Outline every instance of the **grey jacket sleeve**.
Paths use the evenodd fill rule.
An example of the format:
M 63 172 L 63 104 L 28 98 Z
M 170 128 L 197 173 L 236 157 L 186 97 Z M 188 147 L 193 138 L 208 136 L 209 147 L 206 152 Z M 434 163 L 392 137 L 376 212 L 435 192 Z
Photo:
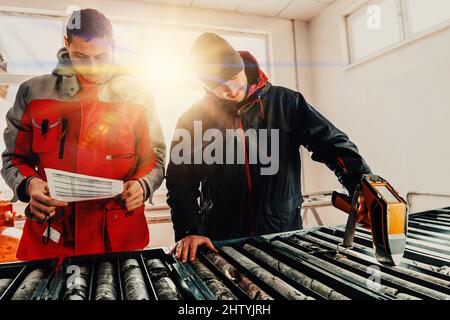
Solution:
M 1 171 L 2 177 L 8 185 L 14 191 L 15 197 L 24 202 L 28 202 L 29 198 L 26 192 L 27 180 L 31 177 L 39 177 L 35 169 L 37 161 L 37 156 L 32 150 L 32 141 L 33 137 L 32 132 L 31 122 L 26 112 L 27 104 L 26 99 L 28 87 L 27 83 L 23 83 L 19 88 L 14 104 L 7 113 L 6 118 L 6 127 L 4 131 L 4 139 L 6 147 L 2 154 L 3 165 Z
M 139 181 L 144 191 L 144 201 L 149 200 L 152 204 L 152 197 L 154 193 L 160 186 L 164 178 L 165 172 L 166 145 L 161 127 L 155 108 L 154 100 L 151 96 L 147 98 L 146 113 L 146 120 L 148 128 L 148 132 L 150 137 L 151 148 L 153 151 L 155 157 L 156 165 L 148 174 L 140 178 Z

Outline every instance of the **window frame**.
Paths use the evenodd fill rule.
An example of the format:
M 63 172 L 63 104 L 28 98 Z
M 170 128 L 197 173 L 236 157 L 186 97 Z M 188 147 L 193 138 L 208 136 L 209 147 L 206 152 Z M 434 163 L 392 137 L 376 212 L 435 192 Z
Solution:
M 267 72 L 273 82 L 275 79 L 272 44 L 272 35 L 270 31 L 235 28 L 222 26 L 215 26 L 198 24 L 182 23 L 177 22 L 151 19 L 136 19 L 126 16 L 114 16 L 106 15 L 114 23 L 124 23 L 138 26 L 138 31 L 141 35 L 147 26 L 152 25 L 176 28 L 180 28 L 208 32 L 215 32 L 237 36 L 250 36 L 263 38 L 265 42 L 265 53 L 269 66 Z M 0 15 L 30 16 L 34 17 L 55 19 L 63 21 L 63 27 L 61 31 L 61 45 L 63 46 L 64 29 L 65 21 L 71 15 L 63 11 L 53 11 L 21 7 L 0 6 Z M 38 74 L 16 74 L 8 73 L 6 74 L 0 74 L 0 84 L 11 84 L 9 85 L 20 84 Z
M 450 17 L 448 20 L 433 24 L 433 25 L 427 28 L 415 33 L 412 28 L 413 22 L 409 5 L 408 0 L 399 0 L 401 4 L 404 20 L 404 25 L 406 37 L 408 39 L 412 39 L 418 37 L 418 38 L 429 35 L 437 31 L 443 30 L 450 26 Z
M 353 15 L 365 11 L 369 5 L 374 5 L 383 0 L 366 0 L 361 3 L 358 3 L 345 9 L 341 14 L 341 30 L 344 35 L 341 42 L 344 48 L 343 53 L 346 58 L 346 64 L 344 67 L 345 70 L 350 70 L 355 67 L 377 58 L 420 39 L 425 38 L 439 32 L 443 32 L 450 27 L 450 20 L 441 22 L 422 31 L 415 33 L 412 30 L 412 17 L 411 17 L 408 5 L 408 0 L 395 0 L 399 13 L 398 17 L 403 35 L 398 42 L 386 47 L 379 49 L 364 57 L 356 60 L 352 58 L 352 38 L 348 20 Z
M 49 19 L 54 20 L 61 21 L 64 26 L 65 19 L 69 16 L 67 15 L 63 16 L 48 12 L 49 13 L 39 13 L 35 10 L 31 10 L 28 12 L 16 10 L 19 8 L 6 7 L 4 10 L 4 7 L 0 6 L 0 16 L 12 16 L 19 17 L 23 16 L 36 18 L 41 19 Z M 0 84 L 13 85 L 19 85 L 23 82 L 39 74 L 17 74 L 8 72 L 6 73 L 0 74 Z M 62 27 L 61 32 L 60 43 L 62 47 L 64 44 L 64 27 Z
M 346 27 L 348 42 L 348 46 L 349 58 L 354 64 L 372 55 L 375 55 L 394 46 L 405 39 L 405 34 L 403 25 L 401 20 L 399 22 L 398 33 L 399 37 L 399 41 L 381 48 L 374 51 L 368 55 L 358 59 L 354 58 L 353 47 L 353 42 L 352 31 L 350 25 L 350 20 L 360 14 L 365 14 L 368 6 L 371 5 L 375 5 L 378 3 L 387 0 L 370 0 L 353 12 L 345 17 L 346 21 Z M 402 15 L 402 10 L 401 5 L 398 0 L 390 0 L 394 1 L 399 15 Z

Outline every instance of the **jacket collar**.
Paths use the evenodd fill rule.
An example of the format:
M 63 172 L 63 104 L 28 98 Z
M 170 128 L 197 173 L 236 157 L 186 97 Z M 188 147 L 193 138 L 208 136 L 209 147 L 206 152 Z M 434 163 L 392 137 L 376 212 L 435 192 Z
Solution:
M 82 88 L 78 78 L 75 70 L 73 66 L 68 53 L 65 47 L 63 47 L 57 52 L 58 63 L 52 72 L 55 75 L 62 77 L 62 87 L 65 93 L 72 97 L 76 95 Z M 114 64 L 110 72 L 107 76 L 105 83 L 112 79 L 111 78 L 115 76 L 114 72 L 115 66 Z
M 268 79 L 264 72 L 262 71 L 258 62 L 256 58 L 250 53 L 246 51 L 239 51 L 242 58 L 244 60 L 245 70 L 249 84 L 248 85 L 246 98 L 240 104 L 244 104 L 248 102 L 256 93 L 262 91 L 266 91 L 262 90 L 268 83 Z
M 55 75 L 62 76 L 62 87 L 65 93 L 72 97 L 76 95 L 80 91 L 81 87 L 76 76 L 76 74 L 67 51 L 66 48 L 62 48 L 57 52 L 58 63 L 52 72 Z

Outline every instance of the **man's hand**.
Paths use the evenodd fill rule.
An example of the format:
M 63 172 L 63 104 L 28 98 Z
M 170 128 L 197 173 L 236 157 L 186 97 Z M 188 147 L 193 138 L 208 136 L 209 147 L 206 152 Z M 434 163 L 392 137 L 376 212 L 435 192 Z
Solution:
M 55 215 L 57 207 L 63 207 L 68 205 L 68 203 L 56 200 L 49 197 L 48 183 L 38 178 L 32 178 L 29 182 L 27 191 L 30 198 L 30 210 L 32 215 L 41 220 L 46 221 Z
M 141 185 L 138 181 L 134 180 L 129 180 L 131 181 L 127 181 L 124 185 L 124 190 L 121 196 L 121 198 L 124 202 L 125 207 L 129 211 L 131 211 L 141 206 L 143 202 L 144 190 L 143 190 Z
M 213 252 L 218 253 L 218 250 L 214 246 L 209 238 L 203 236 L 195 235 L 187 236 L 176 243 L 175 246 L 171 249 L 170 254 L 175 254 L 176 259 L 180 260 L 181 259 L 183 263 L 187 262 L 189 256 L 189 261 L 191 262 L 195 260 L 198 246 L 205 245 Z

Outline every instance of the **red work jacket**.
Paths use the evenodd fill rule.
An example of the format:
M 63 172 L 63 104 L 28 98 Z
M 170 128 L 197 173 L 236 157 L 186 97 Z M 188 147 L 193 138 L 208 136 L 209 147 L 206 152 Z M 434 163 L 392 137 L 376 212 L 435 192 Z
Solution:
M 32 79 L 20 87 L 15 106 L 7 115 L 8 125 L 6 140 L 7 150 L 3 156 L 4 164 L 2 173 L 13 189 L 18 187 L 12 176 L 26 178 L 34 176 L 45 180 L 44 167 L 89 175 L 122 180 L 137 180 L 141 182 L 147 199 L 155 184 L 149 186 L 147 178 L 158 169 L 155 153 L 151 139 L 148 107 L 133 95 L 133 91 L 117 90 L 121 83 L 128 83 L 129 76 L 113 77 L 105 84 L 97 85 L 89 84 L 78 77 L 78 87 L 60 83 L 55 74 Z M 47 234 L 48 224 L 27 218 L 17 254 L 17 259 L 26 260 L 131 250 L 143 248 L 149 243 L 149 234 L 143 205 L 129 213 L 116 199 L 107 199 L 71 203 L 66 207 L 57 210 L 57 214 L 51 221 L 50 240 L 43 242 L 43 235 Z M 66 91 L 75 88 L 76 94 L 61 98 L 61 89 L 57 86 L 66 85 Z M 42 94 L 42 90 L 54 90 L 52 94 Z M 74 82 L 77 78 L 71 78 L 69 82 Z

